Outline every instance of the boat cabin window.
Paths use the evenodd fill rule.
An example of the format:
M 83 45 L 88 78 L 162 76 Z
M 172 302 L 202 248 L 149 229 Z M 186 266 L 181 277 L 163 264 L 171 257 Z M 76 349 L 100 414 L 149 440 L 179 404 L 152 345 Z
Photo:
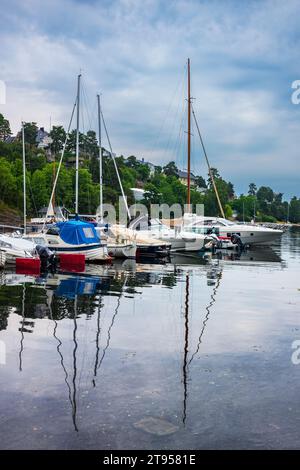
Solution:
M 91 227 L 85 227 L 82 229 L 86 238 L 94 238 L 94 233 Z
M 12 245 L 6 242 L 2 241 L 0 241 L 0 246 L 4 248 L 12 248 Z
M 59 234 L 59 229 L 60 228 L 53 226 L 49 228 L 46 233 L 50 235 L 54 235 L 58 236 Z

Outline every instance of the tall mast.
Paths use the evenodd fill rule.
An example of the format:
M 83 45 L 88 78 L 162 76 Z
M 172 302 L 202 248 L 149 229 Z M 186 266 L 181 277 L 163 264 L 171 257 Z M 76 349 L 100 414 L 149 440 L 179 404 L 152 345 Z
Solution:
M 102 148 L 101 127 L 101 111 L 100 96 L 98 93 L 97 97 L 98 107 L 98 115 L 99 139 L 98 137 L 99 145 L 99 173 L 100 193 L 100 220 L 102 223 L 103 219 L 103 180 L 102 159 Z
M 188 212 L 190 212 L 190 176 L 191 168 L 190 170 L 191 154 L 191 106 L 190 85 L 190 60 L 188 57 L 188 65 L 187 63 L 188 69 L 188 132 L 187 130 L 188 138 L 188 149 L 187 147 L 188 155 L 188 165 L 187 169 L 188 173 L 188 182 L 187 180 L 188 188 L 187 186 L 188 191 L 187 198 Z
M 24 235 L 26 235 L 26 220 L 27 216 L 26 211 L 26 171 L 25 152 L 25 137 L 24 126 L 24 122 L 22 122 L 22 146 L 23 166 L 23 206 L 24 226 Z
M 79 181 L 79 130 L 80 102 L 80 84 L 81 74 L 78 75 L 77 94 L 77 115 L 76 136 L 76 170 L 75 191 L 75 213 L 77 216 L 79 212 L 78 203 Z

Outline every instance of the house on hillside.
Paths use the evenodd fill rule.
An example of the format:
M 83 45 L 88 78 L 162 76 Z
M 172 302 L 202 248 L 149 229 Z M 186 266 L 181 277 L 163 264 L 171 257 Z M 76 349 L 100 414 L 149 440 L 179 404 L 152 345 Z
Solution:
M 148 166 L 148 167 L 150 170 L 150 176 L 153 176 L 155 172 L 155 165 L 153 163 L 145 161 L 143 157 L 141 160 L 137 160 L 140 164 L 144 164 L 144 165 Z
M 201 193 L 205 193 L 207 190 L 207 188 L 203 187 L 199 187 L 197 184 L 197 178 L 192 172 L 190 175 L 190 182 L 191 188 L 193 188 L 197 190 L 197 191 Z M 178 171 L 178 177 L 180 182 L 186 186 L 187 186 L 188 182 L 188 175 L 187 171 L 179 170 Z
M 50 145 L 53 141 L 49 134 L 49 133 L 44 130 L 44 127 L 42 127 L 38 129 L 36 137 L 36 141 L 38 148 L 42 148 L 44 149 L 50 146 Z
M 188 182 L 188 175 L 187 171 L 179 170 L 178 169 L 178 173 L 179 181 L 183 184 L 187 186 Z M 194 176 L 192 172 L 190 175 L 190 181 L 191 187 L 196 187 L 196 179 L 195 174 Z
M 44 127 L 42 127 L 38 129 L 36 137 L 36 143 L 38 148 L 43 149 L 45 150 L 46 154 L 47 161 L 49 162 L 53 161 L 51 150 L 51 145 L 53 141 L 49 134 L 49 133 L 44 130 Z
M 11 136 L 7 136 L 4 141 L 5 143 L 10 144 L 19 140 L 18 137 L 19 136 L 15 136 L 9 135 Z

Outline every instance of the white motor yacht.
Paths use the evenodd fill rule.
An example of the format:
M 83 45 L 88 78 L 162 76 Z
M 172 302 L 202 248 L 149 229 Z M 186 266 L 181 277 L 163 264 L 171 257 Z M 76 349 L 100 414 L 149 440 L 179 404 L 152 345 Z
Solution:
M 5 235 L 0 235 L 0 249 L 5 253 L 6 263 L 9 264 L 15 264 L 17 258 L 32 258 L 36 254 L 35 249 L 35 244 L 31 241 L 26 240 L 20 237 L 16 237 Z
M 208 231 L 210 229 L 216 228 L 220 237 L 229 238 L 233 235 L 238 235 L 244 245 L 255 245 L 270 244 L 278 239 L 282 235 L 283 231 L 281 230 L 264 227 L 251 224 L 244 224 L 230 221 L 224 218 L 203 216 L 203 217 L 192 214 L 184 214 L 184 230 L 187 230 L 193 233 L 201 233 L 205 235 Z

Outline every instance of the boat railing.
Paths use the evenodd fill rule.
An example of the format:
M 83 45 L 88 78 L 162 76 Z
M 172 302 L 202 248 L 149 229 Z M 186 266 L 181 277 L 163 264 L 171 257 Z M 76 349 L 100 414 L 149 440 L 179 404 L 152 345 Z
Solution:
M 16 230 L 24 232 L 24 228 L 19 226 L 15 226 L 7 225 L 2 224 L 1 226 L 0 224 L 0 233 L 5 234 L 3 233 L 11 232 L 15 232 Z

